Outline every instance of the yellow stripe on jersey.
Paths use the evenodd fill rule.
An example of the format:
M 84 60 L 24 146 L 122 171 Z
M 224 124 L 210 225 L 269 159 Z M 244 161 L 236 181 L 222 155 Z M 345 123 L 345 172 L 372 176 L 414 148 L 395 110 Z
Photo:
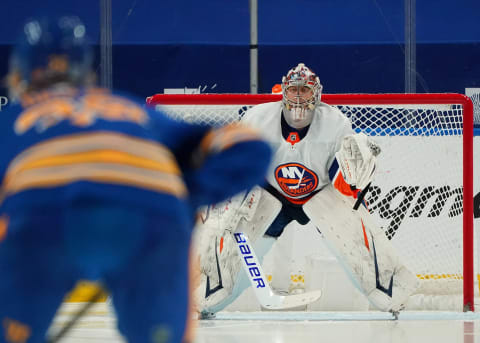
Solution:
M 161 193 L 169 193 L 182 198 L 186 193 L 186 189 L 182 180 L 179 176 L 157 172 L 151 172 L 137 168 L 129 168 L 125 166 L 97 163 L 99 164 L 87 164 L 45 168 L 39 168 L 31 170 L 26 170 L 9 178 L 3 185 L 4 196 L 13 194 L 18 192 L 36 188 L 46 188 L 62 186 L 78 181 L 91 181 L 100 183 L 124 185 L 141 188 Z
M 139 138 L 117 133 L 98 131 L 97 132 L 64 136 L 48 140 L 37 144 L 20 153 L 9 165 L 9 170 L 14 170 L 19 163 L 24 164 L 41 158 L 92 151 L 97 150 L 117 150 L 128 154 L 146 158 L 161 163 L 165 163 L 175 159 L 171 152 L 161 144 Z
M 183 198 L 187 192 L 178 166 L 174 157 L 168 149 L 161 144 L 121 134 L 108 132 L 94 132 L 96 133 L 79 134 L 52 139 L 38 144 L 26 150 L 16 157 L 8 167 L 5 178 L 3 182 L 1 200 L 6 196 L 29 189 L 56 187 L 79 181 L 90 181 L 109 184 L 125 185 L 162 193 L 168 193 Z
M 136 167 L 160 171 L 172 174 L 179 174 L 179 170 L 177 165 L 173 163 L 152 161 L 151 159 L 146 158 L 119 151 L 109 150 L 98 150 L 85 152 L 60 155 L 49 157 L 44 157 L 34 160 L 31 159 L 20 165 L 16 165 L 16 168 L 12 169 L 12 173 L 17 173 L 25 170 L 48 167 L 61 166 L 85 163 L 106 163 L 131 165 Z
M 237 143 L 253 140 L 257 140 L 260 139 L 259 133 L 254 129 L 242 124 L 234 123 L 221 128 L 210 131 L 201 142 L 201 151 L 206 154 L 212 151 L 216 152 L 224 150 Z

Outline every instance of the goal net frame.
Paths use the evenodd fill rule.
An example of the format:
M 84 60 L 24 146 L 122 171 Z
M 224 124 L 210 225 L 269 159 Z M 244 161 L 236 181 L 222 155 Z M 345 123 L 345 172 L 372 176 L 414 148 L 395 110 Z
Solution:
M 465 95 L 452 93 L 439 93 L 437 94 L 322 94 L 321 101 L 331 105 L 392 105 L 396 106 L 421 104 L 446 105 L 457 105 L 462 106 L 463 120 L 463 238 L 463 311 L 474 311 L 474 241 L 473 176 L 473 105 L 471 99 Z M 226 105 L 251 106 L 267 102 L 280 101 L 282 96 L 277 94 L 157 94 L 146 98 L 147 105 L 153 106 L 162 105 L 193 105 L 197 106 L 208 105 Z

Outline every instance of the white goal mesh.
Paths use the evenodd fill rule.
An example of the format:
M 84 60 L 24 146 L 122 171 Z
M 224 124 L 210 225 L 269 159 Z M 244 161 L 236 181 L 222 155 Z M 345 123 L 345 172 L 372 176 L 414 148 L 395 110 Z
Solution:
M 352 122 L 354 129 L 373 136 L 383 149 L 379 157 L 376 178 L 367 198 L 371 211 L 379 224 L 396 247 L 407 265 L 422 281 L 421 293 L 437 295 L 442 294 L 463 294 L 465 310 L 473 308 L 474 277 L 473 210 L 473 124 L 472 103 L 469 98 L 456 94 L 341 94 L 339 95 L 322 95 L 322 101 L 338 107 Z M 192 122 L 200 122 L 218 126 L 240 119 L 248 108 L 258 103 L 281 100 L 279 95 L 158 95 L 148 98 L 147 102 L 173 117 Z

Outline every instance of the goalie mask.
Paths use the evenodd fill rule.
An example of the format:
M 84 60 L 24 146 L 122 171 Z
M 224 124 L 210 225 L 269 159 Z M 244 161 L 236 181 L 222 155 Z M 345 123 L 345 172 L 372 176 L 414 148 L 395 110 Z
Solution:
M 322 86 L 317 75 L 302 63 L 299 63 L 296 67 L 292 68 L 282 79 L 282 89 L 284 113 L 285 119 L 290 126 L 299 129 L 307 126 L 311 123 L 316 105 L 320 102 Z

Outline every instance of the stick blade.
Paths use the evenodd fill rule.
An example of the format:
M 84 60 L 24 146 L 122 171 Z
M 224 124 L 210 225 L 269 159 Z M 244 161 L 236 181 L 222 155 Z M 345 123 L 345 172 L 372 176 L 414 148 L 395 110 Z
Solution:
M 322 293 L 319 289 L 314 291 L 308 292 L 300 294 L 289 295 L 283 296 L 278 295 L 274 302 L 267 303 L 267 302 L 260 304 L 265 308 L 274 310 L 277 309 L 287 309 L 305 305 L 309 304 L 316 301 L 321 297 Z

